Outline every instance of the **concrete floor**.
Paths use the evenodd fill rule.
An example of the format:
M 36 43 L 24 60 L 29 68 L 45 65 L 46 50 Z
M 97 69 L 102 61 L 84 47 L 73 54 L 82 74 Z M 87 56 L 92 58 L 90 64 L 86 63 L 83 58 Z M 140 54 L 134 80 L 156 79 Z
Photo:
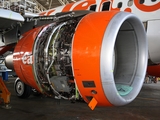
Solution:
M 98 107 L 93 111 L 92 112 L 86 103 L 82 102 L 70 103 L 69 101 L 61 100 L 57 100 L 49 98 L 32 96 L 27 99 L 19 99 L 16 95 L 13 89 L 13 77 L 11 81 L 11 79 L 6 83 L 8 88 L 12 95 L 11 96 L 11 104 L 12 108 L 10 109 L 4 109 L 0 108 L 0 120 L 160 120 L 160 83 L 159 81 L 156 85 L 155 83 L 149 84 L 144 84 L 142 89 L 137 98 L 131 103 L 125 106 L 121 107 Z

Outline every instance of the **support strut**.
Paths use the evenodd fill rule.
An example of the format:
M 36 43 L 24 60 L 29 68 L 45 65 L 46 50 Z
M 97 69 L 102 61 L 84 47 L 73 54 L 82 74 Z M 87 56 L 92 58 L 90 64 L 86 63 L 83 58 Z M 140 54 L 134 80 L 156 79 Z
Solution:
M 12 107 L 8 104 L 10 104 L 10 96 L 11 94 L 8 90 L 5 84 L 1 78 L 0 79 L 0 99 L 4 99 L 3 100 L 4 105 L 3 108 L 8 109 L 9 109 Z

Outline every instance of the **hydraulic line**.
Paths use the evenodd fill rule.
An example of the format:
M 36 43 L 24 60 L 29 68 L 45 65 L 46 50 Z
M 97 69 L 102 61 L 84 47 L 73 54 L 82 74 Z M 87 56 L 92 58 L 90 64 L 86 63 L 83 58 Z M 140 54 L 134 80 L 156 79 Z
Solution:
M 45 68 L 48 66 L 48 50 L 50 42 L 52 39 L 53 34 L 55 33 L 57 29 L 58 29 L 58 30 L 54 38 L 52 48 L 53 55 L 52 56 L 52 60 L 47 70 L 47 74 L 46 74 L 48 82 L 50 86 L 53 91 L 57 96 L 58 98 L 62 98 L 68 100 L 72 99 L 75 97 L 73 96 L 72 96 L 69 98 L 66 97 L 61 95 L 58 91 L 57 92 L 50 81 L 49 74 L 48 74 L 50 69 L 52 66 L 54 62 L 55 56 L 54 50 L 55 50 L 54 46 L 55 42 L 58 37 L 59 34 L 62 27 L 68 23 L 66 22 L 65 22 L 61 24 L 56 27 L 52 32 L 49 37 L 47 41 L 47 43 L 44 50 L 44 54 L 45 56 L 43 57 L 47 58 L 45 60 L 45 66 L 44 64 Z

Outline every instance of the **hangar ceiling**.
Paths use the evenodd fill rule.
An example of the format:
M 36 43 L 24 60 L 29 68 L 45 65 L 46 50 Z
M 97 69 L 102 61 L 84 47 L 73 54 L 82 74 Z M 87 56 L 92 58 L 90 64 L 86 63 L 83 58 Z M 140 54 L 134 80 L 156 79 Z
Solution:
M 0 0 L 0 8 L 9 9 L 14 11 L 17 12 L 24 13 L 22 12 L 29 13 L 39 13 L 46 10 L 60 6 L 70 3 L 75 2 L 80 0 Z
M 37 2 L 41 4 L 41 5 L 47 9 L 49 9 L 63 5 L 73 2 L 80 1 L 78 0 L 36 0 Z

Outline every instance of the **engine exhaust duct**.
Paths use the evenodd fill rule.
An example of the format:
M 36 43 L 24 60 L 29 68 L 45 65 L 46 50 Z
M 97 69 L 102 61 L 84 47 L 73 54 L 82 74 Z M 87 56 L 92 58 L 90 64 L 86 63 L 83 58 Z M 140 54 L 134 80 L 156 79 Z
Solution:
M 11 55 L 6 56 L 5 60 L 5 64 L 8 69 L 10 69 L 14 70 L 13 61 L 13 54 L 9 54 Z

